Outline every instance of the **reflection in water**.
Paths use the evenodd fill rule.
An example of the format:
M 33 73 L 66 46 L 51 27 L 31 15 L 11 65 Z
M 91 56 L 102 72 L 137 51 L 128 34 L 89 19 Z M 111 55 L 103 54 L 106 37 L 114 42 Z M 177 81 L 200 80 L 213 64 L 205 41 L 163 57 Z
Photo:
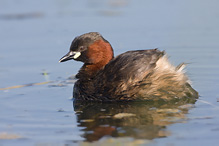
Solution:
M 74 101 L 74 109 L 76 113 L 77 117 L 78 127 L 84 127 L 83 131 L 84 131 L 83 137 L 88 141 L 94 141 L 98 140 L 104 136 L 121 137 L 130 137 L 140 139 L 152 139 L 160 137 L 166 137 L 171 133 L 165 130 L 167 125 L 180 122 L 185 122 L 186 118 L 185 114 L 187 113 L 189 109 L 195 102 L 195 100 L 189 99 L 183 99 L 185 100 L 166 102 L 151 102 L 145 101 L 140 102 L 110 103 L 97 103 L 81 101 Z

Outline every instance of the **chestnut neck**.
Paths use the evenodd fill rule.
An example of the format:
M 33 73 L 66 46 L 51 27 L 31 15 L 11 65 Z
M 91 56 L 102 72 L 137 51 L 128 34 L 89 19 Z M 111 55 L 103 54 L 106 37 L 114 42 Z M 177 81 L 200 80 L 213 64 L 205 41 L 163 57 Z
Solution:
M 83 78 L 91 78 L 95 77 L 95 76 L 99 70 L 103 69 L 105 65 L 109 63 L 114 57 L 113 49 L 112 48 L 110 44 L 105 40 L 101 40 L 103 39 L 96 41 L 88 47 L 88 51 L 87 51 L 86 55 L 88 59 L 88 62 L 85 62 L 81 69 L 80 70 L 76 77 L 80 79 Z

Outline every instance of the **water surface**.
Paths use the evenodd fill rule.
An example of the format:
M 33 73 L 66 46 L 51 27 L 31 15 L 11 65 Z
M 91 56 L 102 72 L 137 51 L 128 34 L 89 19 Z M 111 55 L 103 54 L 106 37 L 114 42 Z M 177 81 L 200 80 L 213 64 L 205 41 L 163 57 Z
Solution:
M 54 145 L 95 143 L 102 144 L 134 144 L 163 145 L 217 145 L 219 137 L 219 101 L 219 94 L 218 90 L 219 82 L 219 54 L 219 18 L 218 1 L 194 0 L 175 1 L 169 0 L 164 1 L 158 0 L 154 1 L 144 0 L 135 1 L 127 0 L 116 1 L 112 0 L 88 0 L 78 1 L 64 0 L 49 1 L 1 0 L 0 5 L 0 89 L 0 145 Z M 73 107 L 72 94 L 72 87 L 75 80 L 67 79 L 77 73 L 82 63 L 73 61 L 59 64 L 58 61 L 68 50 L 71 42 L 74 37 L 90 31 L 98 31 L 111 43 L 117 55 L 128 50 L 158 48 L 167 52 L 172 63 L 176 65 L 182 62 L 188 63 L 187 72 L 195 88 L 201 96 L 197 102 L 185 102 L 151 104 L 143 103 L 119 104 L 77 104 Z

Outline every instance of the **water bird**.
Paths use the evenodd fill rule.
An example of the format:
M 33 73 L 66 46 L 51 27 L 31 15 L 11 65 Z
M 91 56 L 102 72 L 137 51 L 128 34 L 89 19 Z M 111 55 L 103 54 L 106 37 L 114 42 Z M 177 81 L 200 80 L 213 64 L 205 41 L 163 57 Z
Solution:
M 185 73 L 185 64 L 183 63 L 175 67 L 169 62 L 166 53 L 157 49 L 141 50 L 135 50 L 126 52 L 115 57 L 111 44 L 98 32 L 89 32 L 77 37 L 72 41 L 69 52 L 58 61 L 60 62 L 64 62 L 71 59 L 83 62 L 83 65 L 76 76 L 77 80 L 74 86 L 73 94 L 74 100 L 89 101 L 98 101 L 102 102 L 121 101 L 151 100 L 153 101 L 162 100 L 167 101 L 185 98 L 191 98 L 195 99 L 198 98 L 198 92 L 191 87 L 190 81 Z

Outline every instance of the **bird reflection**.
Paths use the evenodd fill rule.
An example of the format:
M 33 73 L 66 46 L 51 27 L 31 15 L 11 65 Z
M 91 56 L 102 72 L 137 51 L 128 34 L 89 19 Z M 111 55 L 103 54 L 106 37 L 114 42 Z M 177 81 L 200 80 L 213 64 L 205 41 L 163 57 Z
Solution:
M 165 137 L 171 134 L 170 132 L 166 130 L 166 126 L 175 123 L 186 122 L 186 115 L 191 107 L 192 107 L 196 100 L 192 99 L 181 99 L 183 100 L 169 101 L 171 102 L 157 101 L 126 102 L 108 103 L 102 103 L 79 101 L 74 101 L 73 105 L 77 116 L 78 127 L 83 127 L 83 136 L 88 142 L 96 141 L 105 136 L 118 137 L 130 137 L 138 139 L 152 139 L 161 137 Z

